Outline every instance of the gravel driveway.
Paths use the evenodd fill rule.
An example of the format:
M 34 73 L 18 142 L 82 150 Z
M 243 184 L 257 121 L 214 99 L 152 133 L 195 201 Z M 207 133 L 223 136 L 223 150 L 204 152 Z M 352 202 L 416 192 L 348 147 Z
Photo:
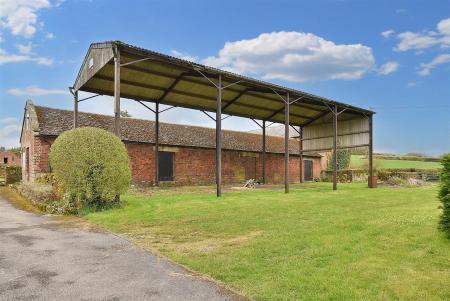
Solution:
M 17 209 L 0 196 L 0 300 L 237 300 L 239 297 L 211 282 L 200 278 L 163 258 L 142 250 L 126 240 L 108 233 L 85 230 L 79 227 L 69 227 L 54 217 L 37 215 Z

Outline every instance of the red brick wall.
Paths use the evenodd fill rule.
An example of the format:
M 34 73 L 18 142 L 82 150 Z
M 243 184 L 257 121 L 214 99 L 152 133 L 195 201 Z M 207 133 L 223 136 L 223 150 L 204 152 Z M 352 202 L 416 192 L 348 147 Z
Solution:
M 215 182 L 215 150 L 211 149 L 180 147 L 174 147 L 171 149 L 175 152 L 174 161 L 174 169 L 175 181 L 180 184 L 203 184 Z M 223 150 L 222 155 L 222 177 L 223 183 L 240 183 L 251 178 L 262 179 L 262 154 Z M 133 176 L 133 181 L 137 183 L 153 183 L 154 179 L 154 145 L 131 143 L 126 143 L 127 148 L 132 166 Z M 282 183 L 284 180 L 284 154 L 266 154 L 266 183 Z M 299 182 L 299 157 L 294 155 L 290 157 L 290 182 Z M 313 160 L 313 174 L 315 178 L 320 176 L 320 158 L 309 158 Z
M 174 168 L 175 182 L 182 185 L 215 183 L 215 149 L 179 147 L 170 147 L 170 151 L 175 151 Z M 262 154 L 254 153 L 222 150 L 222 175 L 223 183 L 241 183 L 250 178 L 262 179 Z M 137 184 L 152 184 L 154 181 L 154 145 L 138 143 L 130 143 L 125 143 L 129 155 L 132 169 L 132 180 Z M 50 172 L 49 163 L 49 152 L 51 143 L 53 143 L 54 138 L 33 137 L 30 149 L 30 180 L 33 180 L 41 174 Z M 284 154 L 267 154 L 266 161 L 266 183 L 282 183 L 284 180 Z M 299 156 L 290 156 L 290 182 L 299 182 Z M 314 177 L 319 177 L 320 173 L 320 163 L 319 159 L 314 158 L 313 168 L 314 170 Z M 25 139 L 21 145 L 25 148 Z
M 7 159 L 7 163 L 6 166 L 21 166 L 21 159 L 20 155 L 12 151 L 2 151 L 4 152 L 0 152 L 0 165 L 4 165 L 4 161 L 5 157 Z

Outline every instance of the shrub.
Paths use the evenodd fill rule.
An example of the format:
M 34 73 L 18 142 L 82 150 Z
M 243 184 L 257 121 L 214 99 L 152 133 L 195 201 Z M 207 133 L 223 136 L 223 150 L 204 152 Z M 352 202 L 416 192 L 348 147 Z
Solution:
M 337 149 L 337 164 L 338 170 L 343 170 L 348 169 L 350 164 L 351 158 L 351 150 L 349 149 Z M 332 153 L 328 160 L 328 170 L 333 170 L 334 162 L 334 157 Z
M 439 193 L 439 198 L 442 204 L 441 208 L 443 210 L 440 221 L 440 225 L 442 229 L 450 236 L 450 153 L 442 157 L 442 164 L 443 168 L 441 174 L 441 185 Z
M 62 188 L 65 194 L 75 206 L 80 209 L 88 207 L 97 210 L 108 207 L 117 202 L 119 195 L 126 192 L 130 184 L 131 178 L 131 172 L 129 159 L 125 146 L 120 139 L 111 133 L 101 129 L 89 127 L 84 127 L 65 132 L 59 136 L 53 144 L 50 151 L 50 161 L 52 169 L 58 183 Z

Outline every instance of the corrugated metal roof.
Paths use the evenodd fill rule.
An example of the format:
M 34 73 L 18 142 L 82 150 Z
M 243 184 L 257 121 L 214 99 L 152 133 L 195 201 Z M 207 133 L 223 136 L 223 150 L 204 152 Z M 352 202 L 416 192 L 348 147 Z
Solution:
M 159 102 L 170 105 L 214 112 L 216 108 L 216 88 L 200 74 L 206 75 L 210 80 L 215 80 L 219 74 L 223 77 L 223 86 L 238 83 L 223 90 L 222 107 L 224 114 L 277 122 L 284 122 L 284 103 L 276 93 L 284 96 L 289 93 L 291 101 L 302 96 L 300 101 L 290 105 L 290 125 L 304 125 L 309 124 L 325 112 L 329 111 L 329 106 L 337 105 L 341 109 L 346 109 L 345 113 L 340 115 L 341 120 L 363 114 L 372 115 L 372 111 L 360 108 L 297 90 L 273 84 L 177 58 L 117 41 L 90 44 L 91 45 L 80 70 L 74 86 L 78 90 L 107 95 L 114 95 L 114 67 L 114 50 L 119 49 L 121 58 L 121 96 L 127 98 L 153 102 Z

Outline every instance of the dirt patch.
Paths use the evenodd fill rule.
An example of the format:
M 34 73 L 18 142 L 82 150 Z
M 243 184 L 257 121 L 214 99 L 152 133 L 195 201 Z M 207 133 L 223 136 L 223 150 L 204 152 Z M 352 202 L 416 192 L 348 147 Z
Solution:
M 106 231 L 100 227 L 86 220 L 81 217 L 76 216 L 54 215 L 52 220 L 46 223 L 45 226 L 50 229 L 59 228 L 75 228 L 91 232 L 105 233 Z
M 133 229 L 123 234 L 130 238 L 140 245 L 144 247 L 152 250 L 156 249 L 161 250 L 169 250 L 184 253 L 207 253 L 216 252 L 228 248 L 245 245 L 262 234 L 264 231 L 254 231 L 230 238 L 211 238 L 199 240 L 195 238 L 194 233 L 186 242 L 184 237 L 182 241 L 178 238 L 171 235 L 163 234 L 154 227 L 150 230 L 146 228 Z
M 43 213 L 35 206 L 33 204 L 10 188 L 8 187 L 0 187 L 0 196 L 4 198 L 10 202 L 14 207 L 22 210 L 42 215 Z

